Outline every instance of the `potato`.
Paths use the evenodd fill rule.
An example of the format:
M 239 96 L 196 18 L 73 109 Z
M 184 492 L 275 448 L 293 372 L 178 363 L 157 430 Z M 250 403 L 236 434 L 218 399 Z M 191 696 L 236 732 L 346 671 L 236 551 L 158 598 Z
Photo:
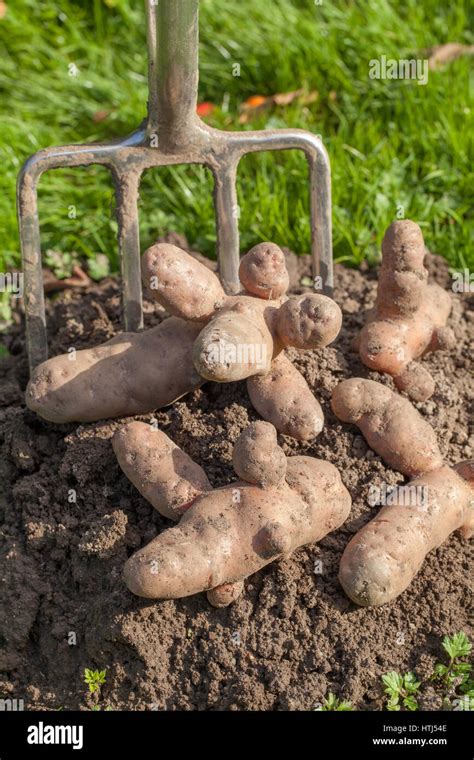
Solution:
M 427 553 L 442 544 L 454 530 L 461 529 L 466 537 L 474 531 L 474 463 L 466 462 L 451 468 L 444 464 L 433 429 L 409 402 L 381 384 L 368 380 L 355 378 L 341 382 L 333 391 L 332 404 L 334 412 L 341 420 L 354 423 L 359 427 L 370 446 L 392 467 L 415 479 L 392 494 L 376 517 L 358 532 L 345 549 L 340 565 L 339 579 L 348 596 L 359 605 L 379 605 L 393 600 L 408 586 L 420 568 Z
M 244 379 L 255 374 L 263 374 L 269 371 L 275 350 L 272 328 L 279 302 L 267 302 L 249 297 L 239 296 L 229 298 L 224 306 L 201 331 L 195 342 L 193 349 L 193 358 L 197 372 L 204 378 L 218 382 L 230 382 Z
M 339 526 L 346 518 L 352 502 L 335 467 L 328 463 L 308 457 L 290 457 L 285 464 L 283 452 L 276 444 L 276 431 L 266 423 L 255 423 L 242 432 L 236 444 L 234 458 L 237 474 L 266 485 L 256 486 L 244 480 L 198 495 L 191 504 L 186 501 L 184 513 L 177 527 L 165 531 L 128 559 L 124 571 L 125 581 L 132 592 L 142 597 L 166 599 L 183 597 L 203 591 L 211 591 L 208 597 L 213 605 L 222 606 L 234 600 L 242 590 L 242 581 L 277 557 L 288 554 L 303 544 L 315 542 Z M 129 430 L 125 435 L 132 443 L 124 449 L 134 454 L 127 463 L 126 471 L 148 498 L 156 499 L 150 484 L 157 483 L 160 493 L 158 509 L 175 514 L 183 509 L 175 498 L 177 483 L 180 500 L 189 498 L 185 480 L 195 486 L 196 474 L 190 467 L 189 458 L 185 458 L 183 467 L 177 468 L 175 464 L 183 462 L 164 434 L 157 436 L 147 431 L 144 437 L 146 445 L 140 445 L 142 430 Z M 173 502 L 172 509 L 162 503 L 167 493 Z M 198 488 L 205 486 L 199 467 Z M 148 443 L 158 448 L 152 456 Z M 283 478 L 286 465 L 287 481 Z
M 444 542 L 453 531 L 462 528 L 466 536 L 474 530 L 474 490 L 453 468 L 442 466 L 408 483 L 413 495 L 419 494 L 419 502 L 406 506 L 406 497 L 400 498 L 398 503 L 383 507 L 375 518 L 362 528 L 349 543 L 344 552 L 340 564 L 339 579 L 346 593 L 353 601 L 362 606 L 379 605 L 392 601 L 407 588 L 420 569 L 427 554 Z
M 275 427 L 271 423 L 259 421 L 251 424 L 242 433 L 234 446 L 233 453 L 233 466 L 237 475 L 247 482 L 268 488 L 277 487 L 284 481 L 287 467 L 286 457 L 282 449 L 278 446 Z
M 394 393 L 388 388 L 374 381 L 358 378 L 351 378 L 340 383 L 333 391 L 331 403 L 335 415 L 343 421 L 355 424 L 359 427 L 368 443 L 384 460 L 388 465 L 401 472 L 412 477 L 439 468 L 443 462 L 434 431 L 408 400 Z
M 113 448 L 121 468 L 140 493 L 163 515 L 178 521 L 183 513 L 196 498 L 203 493 L 211 490 L 211 486 L 203 470 L 163 432 L 144 422 L 135 421 L 121 427 L 113 437 Z
M 317 436 L 322 430 L 324 423 L 324 416 L 320 405 L 310 389 L 305 379 L 284 354 L 280 354 L 273 362 L 269 374 L 250 377 L 247 381 L 248 392 L 253 406 L 262 417 L 272 423 L 280 433 L 291 436 L 299 440 L 308 440 Z
M 185 394 L 199 387 L 203 381 L 196 371 L 192 359 L 192 346 L 202 326 L 173 317 L 149 330 L 139 333 L 123 333 L 113 338 L 100 346 L 54 357 L 39 365 L 33 372 L 26 391 L 26 403 L 29 408 L 50 422 L 61 423 L 76 421 L 87 422 L 119 416 L 143 414 L 171 403 Z
M 428 273 L 424 266 L 425 247 L 420 227 L 410 220 L 393 222 L 386 232 L 382 245 L 382 264 L 380 270 L 376 304 L 357 340 L 357 349 L 364 364 L 373 370 L 391 375 L 399 389 L 405 391 L 414 400 L 420 401 L 429 398 L 434 391 L 434 382 L 426 369 L 419 367 L 414 361 L 430 351 L 451 348 L 455 343 L 452 331 L 445 326 L 451 310 L 451 296 L 438 285 L 427 283 Z
M 255 246 L 242 257 L 239 268 L 239 279 L 248 292 L 262 299 L 278 299 L 287 292 L 289 285 L 289 276 L 286 266 L 284 254 L 278 246 L 266 241 Z
M 309 505 L 286 484 L 277 490 L 266 490 L 244 483 L 218 489 L 199 497 L 185 513 L 178 526 L 166 530 L 128 560 L 123 572 L 128 588 L 137 595 L 148 598 L 170 599 L 184 597 L 225 584 L 240 582 L 282 554 L 288 554 L 303 544 L 315 542 L 340 525 L 350 510 L 350 498 L 335 469 L 324 462 L 324 473 L 320 474 L 317 460 L 310 460 L 308 475 L 312 483 L 313 499 Z M 326 493 L 327 471 L 332 469 L 334 485 L 329 498 Z M 299 461 L 292 469 L 293 473 L 305 465 Z M 237 487 L 241 498 L 236 502 L 234 493 Z
M 311 294 L 289 298 L 278 312 L 277 327 L 277 332 L 283 346 L 291 346 L 302 349 L 315 349 L 325 347 L 337 337 L 342 325 L 342 313 L 338 305 L 329 297 L 319 294 Z
M 209 269 L 192 256 L 174 245 L 161 243 L 151 246 L 142 256 L 142 277 L 152 296 L 172 315 L 191 321 L 206 322 L 211 316 L 226 300 L 226 296 L 216 275 Z

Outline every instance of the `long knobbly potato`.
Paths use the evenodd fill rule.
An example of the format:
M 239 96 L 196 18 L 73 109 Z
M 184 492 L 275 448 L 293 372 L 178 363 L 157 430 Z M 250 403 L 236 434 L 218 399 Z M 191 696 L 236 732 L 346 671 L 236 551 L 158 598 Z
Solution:
M 459 529 L 467 538 L 474 531 L 474 462 L 467 462 L 451 467 L 444 463 L 432 428 L 409 402 L 379 383 L 358 378 L 341 382 L 333 391 L 332 404 L 333 411 L 340 419 L 357 425 L 370 445 L 390 466 L 415 479 L 397 490 L 375 518 L 363 527 L 352 539 L 346 548 L 341 560 L 339 578 L 348 596 L 359 605 L 379 605 L 392 600 L 405 590 L 419 570 L 427 553 L 442 544 L 452 532 Z
M 202 486 L 203 493 L 195 498 L 191 505 L 186 501 L 184 514 L 177 526 L 166 530 L 128 560 L 124 572 L 125 581 L 132 592 L 140 596 L 159 599 L 180 598 L 203 591 L 210 591 L 209 600 L 219 606 L 234 600 L 241 590 L 244 579 L 278 557 L 289 554 L 301 545 L 314 542 L 341 525 L 350 511 L 351 501 L 335 467 L 329 463 L 308 457 L 291 457 L 286 460 L 287 470 L 285 477 L 275 478 L 275 465 L 281 466 L 283 451 L 278 447 L 274 428 L 267 423 L 260 422 L 246 427 L 236 445 L 234 460 L 237 473 L 250 479 L 252 483 L 240 480 L 226 487 L 208 491 Z M 150 461 L 149 440 L 154 434 L 157 451 L 153 461 L 159 462 L 160 469 L 146 480 L 160 480 L 160 492 L 164 493 L 163 483 L 169 482 L 169 494 L 175 495 L 177 481 L 184 500 L 189 498 L 189 492 L 183 485 L 186 476 L 182 465 L 178 473 L 176 450 L 163 433 L 151 432 L 145 423 L 135 423 L 135 428 L 120 433 L 120 463 L 130 460 L 135 463 L 134 468 L 123 468 L 138 487 L 142 484 L 141 474 Z M 164 514 L 181 512 L 179 504 L 175 499 L 172 510 L 160 500 L 153 503 Z M 143 450 L 140 438 L 140 429 L 147 444 Z

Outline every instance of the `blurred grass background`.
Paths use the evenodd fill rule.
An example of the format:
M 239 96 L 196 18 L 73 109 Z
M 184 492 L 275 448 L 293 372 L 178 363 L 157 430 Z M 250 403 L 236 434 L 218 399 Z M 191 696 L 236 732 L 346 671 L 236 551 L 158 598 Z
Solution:
M 471 2 L 439 3 L 434 0 L 321 0 L 201 0 L 200 99 L 216 105 L 207 122 L 225 129 L 299 127 L 321 134 L 331 157 L 333 177 L 334 258 L 352 265 L 375 261 L 385 228 L 396 218 L 398 211 L 422 224 L 427 245 L 457 268 L 474 267 L 472 248 L 472 104 L 469 100 L 469 58 L 463 57 L 430 74 L 427 86 L 411 81 L 369 79 L 370 59 L 425 57 L 421 50 L 450 41 L 473 44 Z M 1 272 L 20 265 L 15 205 L 15 183 L 18 170 L 28 155 L 47 145 L 103 140 L 132 131 L 145 115 L 147 91 L 145 30 L 143 0 L 6 0 L 0 22 L 0 260 Z M 40 182 L 40 214 L 43 250 L 54 249 L 67 270 L 72 253 L 96 261 L 98 253 L 107 255 L 112 271 L 117 270 L 113 189 L 108 172 L 100 167 L 49 172 Z M 309 228 L 306 163 L 300 152 L 265 153 L 244 159 L 239 166 L 239 195 L 242 250 L 263 239 L 271 239 L 300 253 L 309 251 Z M 171 229 L 185 234 L 194 247 L 213 257 L 215 238 L 210 176 L 198 166 L 150 170 L 143 179 L 140 206 L 142 249 Z M 287 92 L 302 87 L 318 96 L 307 106 L 298 101 L 255 113 L 244 127 L 238 124 L 241 104 L 251 96 Z M 69 218 L 72 205 L 76 210 L 76 219 Z M 236 62 L 240 65 L 240 76 L 234 76 Z

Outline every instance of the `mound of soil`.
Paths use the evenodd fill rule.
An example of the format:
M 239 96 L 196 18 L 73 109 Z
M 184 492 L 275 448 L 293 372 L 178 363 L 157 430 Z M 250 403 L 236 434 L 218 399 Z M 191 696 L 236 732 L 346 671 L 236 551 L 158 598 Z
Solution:
M 390 384 L 391 380 L 369 373 L 348 347 L 374 300 L 377 274 L 336 267 L 335 297 L 345 313 L 343 329 L 335 344 L 323 351 L 290 352 L 325 409 L 326 425 L 318 439 L 305 445 L 280 436 L 285 452 L 310 454 L 334 462 L 353 498 L 352 513 L 343 527 L 316 545 L 300 549 L 290 559 L 272 564 L 246 582 L 244 595 L 228 609 L 212 609 L 204 595 L 177 601 L 151 602 L 132 597 L 120 579 L 125 558 L 169 525 L 135 490 L 119 469 L 109 441 L 121 420 L 84 425 L 51 425 L 24 408 L 23 395 L 28 376 L 21 316 L 5 342 L 11 355 L 0 362 L 1 519 L 4 528 L 0 542 L 0 697 L 24 699 L 25 709 L 90 709 L 95 698 L 86 695 L 83 668 L 108 669 L 99 704 L 115 709 L 256 710 L 312 709 L 330 691 L 352 701 L 358 709 L 382 709 L 380 675 L 390 670 L 414 669 L 423 678 L 439 653 L 440 636 L 463 629 L 470 634 L 469 544 L 456 534 L 429 555 L 416 579 L 397 601 L 377 609 L 359 609 L 346 598 L 336 578 L 341 554 L 350 537 L 378 511 L 367 504 L 369 485 L 404 482 L 402 475 L 387 468 L 367 446 L 356 427 L 340 424 L 331 413 L 329 401 L 332 388 L 343 378 L 362 375 Z M 202 466 L 215 486 L 232 481 L 231 449 L 239 433 L 256 415 L 249 402 L 244 384 L 209 384 L 171 407 L 139 419 L 156 419 L 162 429 Z M 451 463 L 474 457 L 474 437 L 467 427 L 473 387 L 469 337 L 474 323 L 467 296 L 455 296 L 451 324 L 458 342 L 451 354 L 433 354 L 424 361 L 436 380 L 436 394 L 417 408 L 436 430 L 444 456 Z M 112 337 L 120 328 L 120 298 L 117 282 L 111 278 L 85 291 L 68 291 L 48 301 L 48 323 L 51 354 L 93 345 Z M 303 292 L 302 277 L 310 275 L 308 258 L 287 254 L 295 292 Z M 427 256 L 432 277 L 449 288 L 450 276 L 442 258 Z M 152 326 L 165 316 L 160 308 L 146 302 L 147 325 Z M 441 707 L 436 697 L 425 709 Z

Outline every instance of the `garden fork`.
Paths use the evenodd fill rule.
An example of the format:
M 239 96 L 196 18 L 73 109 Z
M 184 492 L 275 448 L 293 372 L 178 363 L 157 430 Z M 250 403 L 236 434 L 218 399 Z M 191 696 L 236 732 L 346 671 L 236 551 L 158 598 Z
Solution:
M 144 171 L 152 167 L 192 163 L 207 166 L 213 174 L 219 275 L 227 293 L 238 292 L 239 242 L 236 172 L 239 160 L 247 153 L 269 150 L 299 149 L 303 151 L 309 164 L 310 184 L 311 244 L 314 276 L 319 278 L 323 292 L 332 293 L 331 194 L 329 159 L 320 137 L 300 129 L 230 132 L 211 128 L 197 116 L 198 64 L 198 0 L 146 0 L 149 91 L 148 116 L 141 126 L 125 139 L 104 143 L 52 147 L 39 151 L 26 161 L 18 177 L 17 198 L 20 238 L 23 264 L 27 345 L 30 369 L 45 360 L 48 354 L 37 199 L 37 184 L 42 173 L 50 169 L 101 164 L 110 170 L 115 188 L 118 226 L 118 242 L 121 264 L 124 328 L 134 332 L 143 326 L 138 213 L 139 182 Z

